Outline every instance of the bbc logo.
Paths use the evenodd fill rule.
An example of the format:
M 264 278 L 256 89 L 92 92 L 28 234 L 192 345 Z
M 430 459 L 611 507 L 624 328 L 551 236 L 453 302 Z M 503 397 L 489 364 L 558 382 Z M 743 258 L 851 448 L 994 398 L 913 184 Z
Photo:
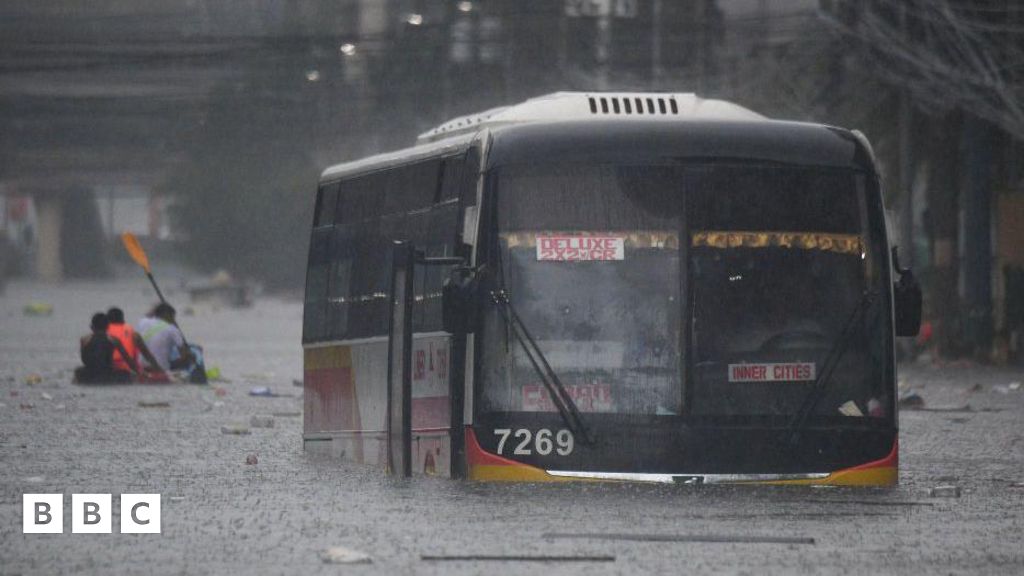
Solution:
M 113 510 L 111 494 L 71 494 L 71 533 L 108 534 L 112 532 L 112 516 Z M 59 534 L 64 532 L 63 494 L 23 494 L 23 534 Z M 120 499 L 120 533 L 159 534 L 161 530 L 160 494 L 121 494 Z

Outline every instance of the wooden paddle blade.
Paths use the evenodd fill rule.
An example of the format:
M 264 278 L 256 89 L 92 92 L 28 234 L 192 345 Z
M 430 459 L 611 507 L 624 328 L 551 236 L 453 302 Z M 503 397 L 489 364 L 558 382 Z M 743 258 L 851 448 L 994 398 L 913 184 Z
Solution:
M 147 255 L 139 243 L 135 235 L 129 232 L 124 232 L 121 236 L 122 241 L 128 253 L 134 261 L 148 273 L 150 273 L 150 266 Z

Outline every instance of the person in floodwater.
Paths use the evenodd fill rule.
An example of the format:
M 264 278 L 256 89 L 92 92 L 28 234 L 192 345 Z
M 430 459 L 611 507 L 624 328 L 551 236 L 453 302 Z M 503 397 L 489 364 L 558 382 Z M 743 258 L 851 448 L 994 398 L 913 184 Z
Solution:
M 105 314 L 99 312 L 93 315 L 90 325 L 91 333 L 81 338 L 80 345 L 80 354 L 83 365 L 75 370 L 74 381 L 78 383 L 124 383 L 132 381 L 132 372 L 128 370 L 119 370 L 114 367 L 114 357 L 117 352 L 124 358 L 129 359 L 128 365 L 131 370 L 138 371 L 138 365 L 129 355 L 120 341 L 107 335 L 109 321 Z
M 158 371 L 166 373 L 176 370 L 186 370 L 191 373 L 196 367 L 201 365 L 201 360 L 198 355 L 199 347 L 190 348 L 186 343 L 183 335 L 176 323 L 176 310 L 170 305 L 163 302 L 154 307 L 151 313 L 139 321 L 136 328 L 155 360 L 155 364 L 146 358 L 146 369 L 153 372 Z
M 140 353 L 149 366 L 158 366 L 158 362 L 139 333 L 130 325 L 125 323 L 123 310 L 117 307 L 111 307 L 106 313 L 109 323 L 107 334 L 121 343 L 127 353 L 128 357 L 124 357 L 119 353 L 114 355 L 113 366 L 115 370 L 130 371 L 129 360 L 133 360 L 135 365 L 139 367 L 139 359 Z M 157 380 L 169 380 L 168 375 L 161 370 L 155 375 Z M 145 374 L 136 370 L 143 379 L 147 379 Z

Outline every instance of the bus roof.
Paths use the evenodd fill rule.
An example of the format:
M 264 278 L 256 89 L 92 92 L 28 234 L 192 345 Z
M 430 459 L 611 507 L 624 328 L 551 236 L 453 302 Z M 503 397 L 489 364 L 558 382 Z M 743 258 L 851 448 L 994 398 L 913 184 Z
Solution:
M 492 140 L 487 158 L 487 168 L 508 164 L 550 162 L 553 158 L 568 162 L 641 162 L 687 160 L 728 160 L 773 162 L 797 165 L 841 167 L 874 171 L 873 158 L 862 137 L 848 130 L 817 124 L 768 120 L 756 122 L 719 120 L 679 120 L 669 123 L 616 119 L 522 124 L 499 127 L 491 131 Z
M 474 134 L 466 134 L 438 141 L 375 155 L 329 167 L 321 173 L 321 181 L 332 180 L 346 176 L 372 172 L 378 169 L 405 164 L 428 158 L 445 156 L 458 154 L 467 151 L 473 140 Z
M 558 92 L 530 99 L 518 104 L 496 108 L 456 118 L 420 135 L 417 141 L 421 143 L 430 142 L 460 134 L 474 133 L 481 129 L 520 124 L 560 121 L 623 118 L 660 122 L 675 122 L 681 120 L 703 120 L 762 121 L 764 117 L 746 108 L 727 101 L 701 98 L 692 93 L 616 92 Z
M 487 167 L 510 163 L 549 161 L 553 159 L 602 162 L 649 161 L 656 159 L 735 159 L 875 170 L 872 154 L 866 140 L 857 133 L 825 125 L 772 120 L 732 103 L 679 93 L 602 93 L 558 92 L 513 105 L 456 118 L 420 135 L 415 146 L 329 167 L 321 175 L 322 182 L 425 159 L 465 152 L 480 132 L 487 130 L 493 139 L 487 160 Z

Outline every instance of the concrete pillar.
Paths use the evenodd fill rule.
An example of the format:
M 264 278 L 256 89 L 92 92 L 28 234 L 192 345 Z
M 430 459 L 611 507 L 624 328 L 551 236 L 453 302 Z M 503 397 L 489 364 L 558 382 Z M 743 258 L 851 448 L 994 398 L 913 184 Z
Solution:
M 37 245 L 35 266 L 37 276 L 42 280 L 56 282 L 63 279 L 63 269 L 61 253 L 61 244 L 64 204 L 63 199 L 55 195 L 39 194 L 34 197 L 37 219 L 37 230 L 36 235 Z

